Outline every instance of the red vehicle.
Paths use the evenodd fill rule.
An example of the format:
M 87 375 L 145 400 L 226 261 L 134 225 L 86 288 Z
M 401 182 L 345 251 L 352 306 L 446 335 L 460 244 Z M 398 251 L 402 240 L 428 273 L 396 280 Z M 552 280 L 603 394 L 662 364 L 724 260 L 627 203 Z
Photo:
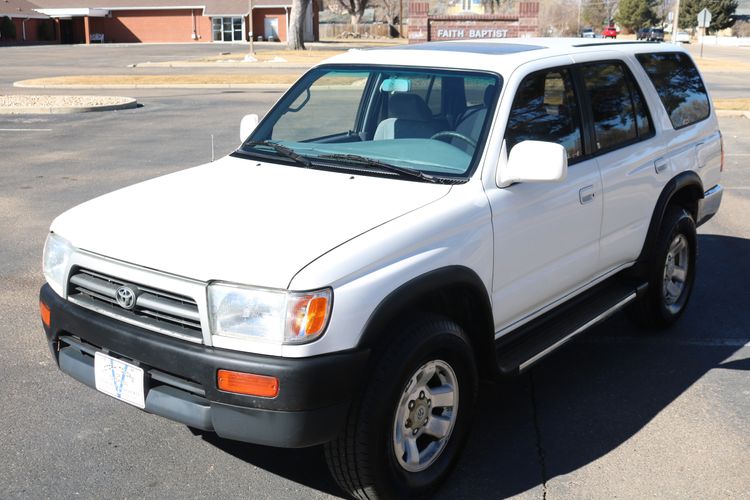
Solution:
M 614 26 L 607 26 L 602 32 L 602 36 L 605 38 L 616 38 L 618 33 L 618 32 Z

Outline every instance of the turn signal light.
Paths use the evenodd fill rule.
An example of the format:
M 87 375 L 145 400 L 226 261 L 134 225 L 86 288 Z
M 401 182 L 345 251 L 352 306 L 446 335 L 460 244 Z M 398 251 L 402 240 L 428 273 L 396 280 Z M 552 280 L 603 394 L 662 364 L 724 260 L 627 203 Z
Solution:
M 40 314 L 44 325 L 49 328 L 51 324 L 51 312 L 49 308 L 45 303 L 40 301 L 39 305 L 40 309 Z
M 267 376 L 241 372 L 219 369 L 217 375 L 217 386 L 220 390 L 234 393 L 261 397 L 272 398 L 276 397 L 279 392 L 279 380 L 275 377 Z

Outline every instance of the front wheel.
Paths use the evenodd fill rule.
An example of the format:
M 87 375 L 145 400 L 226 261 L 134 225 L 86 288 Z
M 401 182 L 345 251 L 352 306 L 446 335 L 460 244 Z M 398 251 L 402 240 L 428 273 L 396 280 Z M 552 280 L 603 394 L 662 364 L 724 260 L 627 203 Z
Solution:
M 449 320 L 426 316 L 406 324 L 394 335 L 395 339 L 376 362 L 364 392 L 351 409 L 344 434 L 326 446 L 326 458 L 332 474 L 340 486 L 353 497 L 362 499 L 419 497 L 429 494 L 445 479 L 466 440 L 477 390 L 477 374 L 471 345 L 461 327 Z
M 691 214 L 681 207 L 670 207 L 666 213 L 647 268 L 648 288 L 646 294 L 637 301 L 630 309 L 630 317 L 643 327 L 660 329 L 670 326 L 679 319 L 686 307 L 692 291 L 695 276 L 697 239 L 695 222 Z

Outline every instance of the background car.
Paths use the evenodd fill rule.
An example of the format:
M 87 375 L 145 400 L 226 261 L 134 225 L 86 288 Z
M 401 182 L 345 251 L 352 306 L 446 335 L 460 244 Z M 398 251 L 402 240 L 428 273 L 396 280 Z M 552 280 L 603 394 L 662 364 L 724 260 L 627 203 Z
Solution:
M 691 39 L 691 37 L 689 33 L 685 31 L 678 31 L 675 37 L 675 41 L 681 43 L 690 43 Z
M 590 28 L 583 28 L 580 33 L 580 36 L 584 38 L 595 38 L 596 36 L 593 28 L 588 27 Z
M 616 38 L 618 33 L 618 32 L 614 26 L 607 26 L 602 32 L 602 36 L 605 38 Z

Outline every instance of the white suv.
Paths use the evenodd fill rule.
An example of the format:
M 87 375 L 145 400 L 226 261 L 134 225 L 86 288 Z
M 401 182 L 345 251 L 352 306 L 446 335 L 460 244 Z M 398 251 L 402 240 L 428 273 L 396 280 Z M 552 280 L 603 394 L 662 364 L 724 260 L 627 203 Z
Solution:
M 352 51 L 330 59 L 302 76 L 259 123 L 256 114 L 243 118 L 241 148 L 221 160 L 122 189 L 75 207 L 54 220 L 45 249 L 41 311 L 47 338 L 61 370 L 93 388 L 151 412 L 230 439 L 275 446 L 298 447 L 323 444 L 333 476 L 348 494 L 363 498 L 423 495 L 435 489 L 454 463 L 468 433 L 479 379 L 518 373 L 593 324 L 627 305 L 641 323 L 653 328 L 671 325 L 686 308 L 695 277 L 696 227 L 717 212 L 721 198 L 722 145 L 717 120 L 701 78 L 689 56 L 677 46 L 587 40 L 524 39 L 499 41 L 434 43 L 389 49 Z

